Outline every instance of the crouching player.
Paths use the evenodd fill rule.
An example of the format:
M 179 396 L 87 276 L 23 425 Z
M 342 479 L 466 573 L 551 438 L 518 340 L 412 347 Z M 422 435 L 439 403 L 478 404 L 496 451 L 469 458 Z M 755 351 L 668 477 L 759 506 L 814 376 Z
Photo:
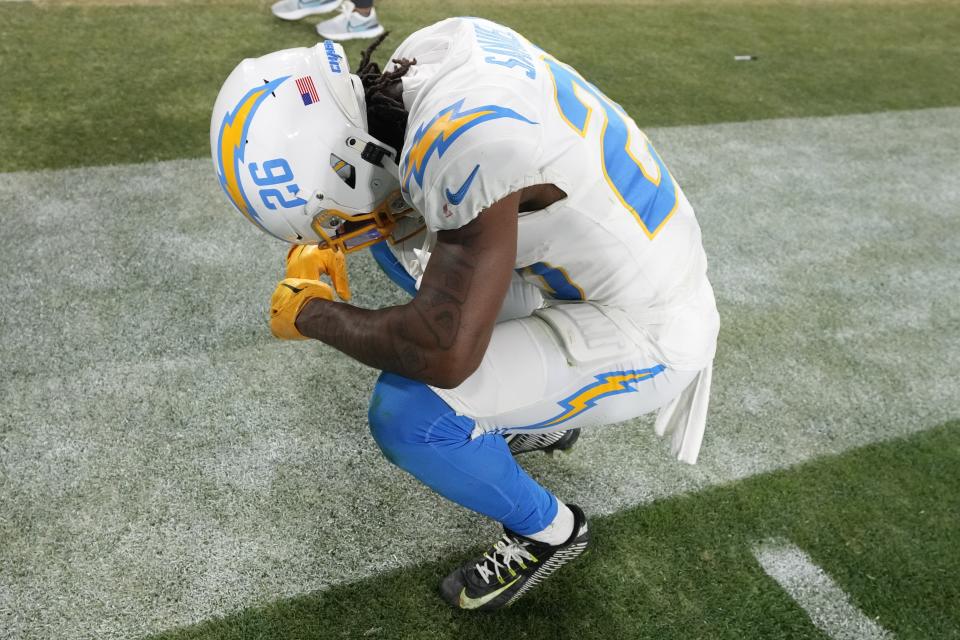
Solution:
M 510 452 L 554 446 L 575 429 L 613 423 L 658 410 L 656 432 L 670 435 L 677 458 L 694 464 L 702 439 L 719 321 L 694 211 L 656 151 L 628 114 L 581 75 L 508 28 L 480 19 L 456 18 L 427 27 L 404 40 L 382 73 L 366 51 L 356 74 L 351 74 L 343 48 L 329 41 L 243 61 L 228 78 L 216 100 L 210 139 L 219 182 L 232 204 L 263 231 L 295 246 L 289 253 L 287 274 L 271 299 L 271 329 L 279 339 L 317 339 L 382 372 L 371 397 L 368 415 L 372 434 L 388 459 L 445 497 L 503 524 L 503 536 L 483 555 L 464 564 L 442 580 L 441 593 L 455 608 L 494 609 L 509 605 L 589 546 L 587 519 L 580 507 L 562 502 L 523 471 Z M 368 247 L 392 280 L 413 294 L 409 303 L 374 311 L 350 306 L 345 254 Z

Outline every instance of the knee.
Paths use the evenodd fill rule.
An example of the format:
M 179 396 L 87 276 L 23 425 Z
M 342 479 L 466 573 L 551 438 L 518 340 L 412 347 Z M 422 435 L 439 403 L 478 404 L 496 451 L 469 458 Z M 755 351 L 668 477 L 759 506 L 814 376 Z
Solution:
M 372 436 L 387 458 L 392 462 L 399 465 L 408 452 L 426 444 L 430 419 L 426 415 L 431 409 L 431 400 L 436 398 L 435 394 L 424 384 L 391 373 L 382 373 L 375 386 L 368 411 L 368 419 Z
M 383 373 L 377 381 L 372 395 L 368 412 L 368 419 L 372 436 L 384 454 L 392 463 L 404 468 L 407 462 L 431 453 L 435 449 L 445 445 L 451 440 L 462 441 L 470 438 L 470 430 L 461 424 L 462 419 L 426 385 L 394 374 Z
M 400 445 L 400 422 L 402 415 L 399 410 L 402 405 L 402 390 L 389 380 L 389 374 L 382 374 L 375 385 L 371 398 L 368 413 L 368 420 L 372 436 L 380 448 L 388 458 L 392 460 L 391 451 L 398 449 Z

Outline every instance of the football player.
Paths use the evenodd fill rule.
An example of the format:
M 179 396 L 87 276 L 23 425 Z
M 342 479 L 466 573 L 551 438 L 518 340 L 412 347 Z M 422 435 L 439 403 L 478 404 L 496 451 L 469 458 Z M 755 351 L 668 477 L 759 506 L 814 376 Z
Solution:
M 441 593 L 454 608 L 495 609 L 511 604 L 589 546 L 588 521 L 579 506 L 564 503 L 524 472 L 510 452 L 549 447 L 575 429 L 618 422 L 657 410 L 656 433 L 671 434 L 674 455 L 694 464 L 702 441 L 719 322 L 697 220 L 687 199 L 651 143 L 625 111 L 579 73 L 504 26 L 477 18 L 454 18 L 429 26 L 404 40 L 382 73 L 367 50 L 353 75 L 342 47 L 330 41 L 243 61 L 228 78 L 217 99 L 211 125 L 211 144 L 219 183 L 234 206 L 264 232 L 291 244 L 285 276 L 271 298 L 270 327 L 279 339 L 317 339 L 382 372 L 368 407 L 371 433 L 388 459 L 445 497 L 502 523 L 503 535 L 482 555 L 460 566 L 442 581 Z M 345 255 L 368 247 L 388 276 L 413 296 L 407 304 L 374 310 L 350 306 Z

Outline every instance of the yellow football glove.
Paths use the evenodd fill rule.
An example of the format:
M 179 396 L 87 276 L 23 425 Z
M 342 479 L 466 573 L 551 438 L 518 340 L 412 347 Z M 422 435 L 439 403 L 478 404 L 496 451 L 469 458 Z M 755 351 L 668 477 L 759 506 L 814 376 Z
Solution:
M 278 284 L 271 298 L 270 311 L 270 328 L 274 336 L 281 339 L 294 340 L 308 339 L 298 331 L 295 325 L 296 320 L 301 310 L 310 300 L 318 298 L 328 300 L 333 300 L 333 291 L 330 286 L 318 280 L 314 280 L 298 278 L 286 278 Z
M 351 296 L 347 272 L 345 253 L 336 251 L 332 249 L 321 249 L 316 245 L 295 245 L 289 250 L 287 258 L 286 278 L 294 278 L 316 280 L 325 274 L 329 276 L 337 293 L 341 299 L 348 301 Z

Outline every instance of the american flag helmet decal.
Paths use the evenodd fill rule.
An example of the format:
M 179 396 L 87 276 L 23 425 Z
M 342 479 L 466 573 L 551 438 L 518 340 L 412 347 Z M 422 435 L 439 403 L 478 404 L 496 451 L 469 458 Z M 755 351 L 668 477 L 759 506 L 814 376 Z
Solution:
M 305 106 L 307 106 L 319 102 L 319 97 L 311 76 L 296 78 L 295 82 Z

